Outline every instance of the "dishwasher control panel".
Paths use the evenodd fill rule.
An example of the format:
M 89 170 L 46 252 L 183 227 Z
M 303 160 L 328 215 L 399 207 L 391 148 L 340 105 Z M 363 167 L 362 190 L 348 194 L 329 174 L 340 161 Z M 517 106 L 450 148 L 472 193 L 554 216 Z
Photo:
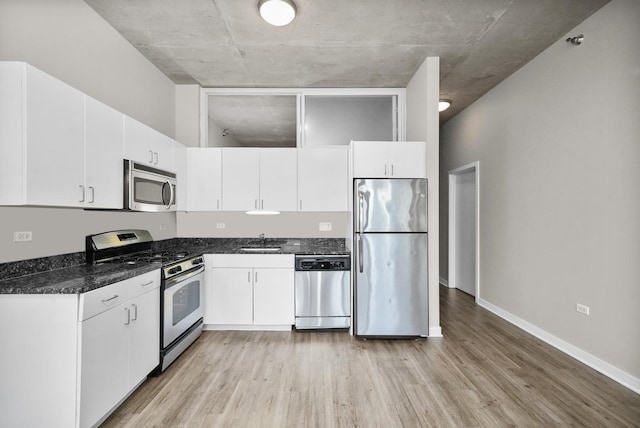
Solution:
M 350 256 L 296 256 L 295 271 L 346 271 L 350 270 Z

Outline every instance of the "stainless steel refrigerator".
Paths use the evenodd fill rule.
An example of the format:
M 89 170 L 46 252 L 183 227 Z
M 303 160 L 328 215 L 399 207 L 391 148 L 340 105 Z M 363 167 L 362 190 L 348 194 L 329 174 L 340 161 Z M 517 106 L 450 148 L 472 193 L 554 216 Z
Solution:
M 427 243 L 427 179 L 354 179 L 354 280 L 355 335 L 359 337 L 380 337 L 395 338 L 428 336 L 428 266 Z

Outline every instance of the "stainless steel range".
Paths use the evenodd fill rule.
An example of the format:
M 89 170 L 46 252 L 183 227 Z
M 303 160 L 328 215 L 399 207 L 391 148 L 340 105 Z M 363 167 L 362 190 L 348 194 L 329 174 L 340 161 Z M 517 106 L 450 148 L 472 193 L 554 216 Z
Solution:
M 204 261 L 201 254 L 191 255 L 181 250 L 154 252 L 152 236 L 147 230 L 121 230 L 86 236 L 86 258 L 88 264 L 112 263 L 135 264 L 158 262 L 162 263 L 162 275 L 160 299 L 160 364 L 157 371 L 164 371 L 187 347 L 193 343 L 202 332 L 203 324 Z

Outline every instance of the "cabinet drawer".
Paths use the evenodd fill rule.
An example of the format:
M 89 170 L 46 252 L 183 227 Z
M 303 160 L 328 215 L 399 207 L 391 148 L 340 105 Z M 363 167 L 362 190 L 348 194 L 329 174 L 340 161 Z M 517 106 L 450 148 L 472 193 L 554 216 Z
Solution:
M 156 288 L 160 287 L 160 271 L 156 270 L 120 282 L 81 294 L 79 305 L 78 320 L 83 321 L 120 304 Z

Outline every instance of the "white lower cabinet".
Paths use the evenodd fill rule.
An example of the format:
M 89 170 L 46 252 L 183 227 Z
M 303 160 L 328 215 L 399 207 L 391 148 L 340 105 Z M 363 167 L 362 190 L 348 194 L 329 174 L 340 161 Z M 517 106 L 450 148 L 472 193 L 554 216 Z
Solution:
M 282 330 L 288 328 L 295 323 L 294 310 L 294 255 L 249 255 L 222 254 L 218 255 L 206 255 L 208 268 L 205 289 L 205 309 L 204 322 L 208 325 L 229 328 L 253 326 L 262 326 L 268 329 L 280 325 Z
M 80 397 L 80 427 L 91 426 L 116 405 L 127 392 L 128 380 L 128 341 L 127 328 L 124 324 L 124 310 L 120 308 L 114 308 L 82 322 L 81 332 L 82 338 L 81 350 Z
M 159 363 L 159 297 L 160 271 L 156 270 L 83 294 L 0 295 L 0 337 L 3 347 L 0 353 L 0 392 L 1 402 L 0 427 L 90 427 L 99 424 Z M 19 329 L 14 323 L 19 319 Z
M 100 301 L 107 309 L 102 312 L 81 321 L 80 332 L 81 337 L 80 350 L 80 388 L 79 393 L 80 427 L 92 426 L 106 415 L 159 364 L 160 297 L 158 272 L 154 272 L 96 290 L 96 296 L 81 296 L 81 314 L 86 317 L 94 312 L 95 302 Z M 114 302 L 111 308 L 107 302 Z

